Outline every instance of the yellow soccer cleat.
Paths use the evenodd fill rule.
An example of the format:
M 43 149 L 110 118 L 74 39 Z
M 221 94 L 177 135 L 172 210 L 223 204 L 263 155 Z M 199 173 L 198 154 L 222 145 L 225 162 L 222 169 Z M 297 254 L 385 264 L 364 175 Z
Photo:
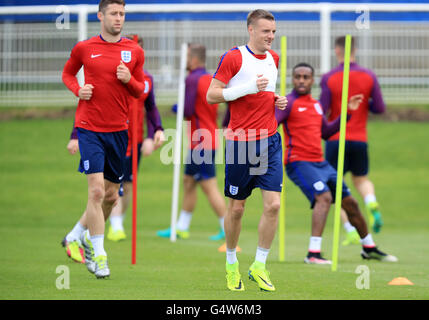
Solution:
M 347 232 L 346 237 L 346 238 L 342 243 L 343 246 L 346 246 L 352 244 L 360 244 L 360 237 L 356 230 L 352 230 L 354 231 Z
M 271 291 L 269 292 L 275 291 L 275 288 L 271 281 L 269 277 L 269 273 L 270 272 L 265 269 L 265 265 L 261 262 L 255 261 L 250 267 L 248 273 L 250 281 L 251 280 L 256 282 L 261 290 L 266 291 Z
M 108 234 L 107 235 L 107 239 L 116 242 L 120 242 L 118 241 L 124 240 L 126 239 L 126 235 L 124 231 L 122 230 L 113 230 L 112 226 L 109 226 Z
M 226 274 L 227 284 L 227 288 L 232 291 L 243 291 L 245 290 L 243 280 L 242 282 L 241 276 L 239 272 L 239 264 L 237 260 L 234 264 L 230 264 L 226 261 L 226 268 L 227 276 Z
M 61 244 L 65 249 L 67 255 L 74 261 L 80 263 L 85 263 L 85 260 L 84 251 L 79 241 L 77 240 L 69 242 L 64 238 Z

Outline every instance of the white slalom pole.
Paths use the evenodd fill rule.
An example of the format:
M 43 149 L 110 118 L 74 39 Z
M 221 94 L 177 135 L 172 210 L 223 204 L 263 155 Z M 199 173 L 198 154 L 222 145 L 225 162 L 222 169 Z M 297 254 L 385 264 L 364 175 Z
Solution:
M 183 118 L 184 112 L 185 90 L 185 78 L 187 59 L 188 43 L 183 43 L 181 47 L 181 58 L 179 79 L 177 112 L 176 123 L 176 134 L 174 148 L 174 162 L 173 185 L 172 203 L 170 235 L 170 241 L 175 243 L 176 239 L 176 225 L 178 209 L 179 185 L 181 162 L 182 134 Z

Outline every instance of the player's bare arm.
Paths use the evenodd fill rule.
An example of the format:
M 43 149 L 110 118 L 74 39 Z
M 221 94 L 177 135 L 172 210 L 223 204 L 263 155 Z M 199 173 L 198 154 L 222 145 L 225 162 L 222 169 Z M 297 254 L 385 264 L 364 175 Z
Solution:
M 226 84 L 214 78 L 213 78 L 207 92 L 206 98 L 208 103 L 211 104 L 215 104 L 219 103 L 226 102 L 222 92 L 223 90 L 226 86 Z

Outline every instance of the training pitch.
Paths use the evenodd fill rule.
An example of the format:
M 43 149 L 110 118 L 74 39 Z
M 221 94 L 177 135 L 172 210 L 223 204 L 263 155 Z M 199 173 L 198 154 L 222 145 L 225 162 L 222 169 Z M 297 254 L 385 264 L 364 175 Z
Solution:
M 308 247 L 311 213 L 308 202 L 295 185 L 288 179 L 286 186 L 286 215 L 285 262 L 278 262 L 278 240 L 276 235 L 267 263 L 276 291 L 272 293 L 262 292 L 245 275 L 254 258 L 257 242 L 257 227 L 262 207 L 260 190 L 256 189 L 247 202 L 239 245 L 242 249 L 238 256 L 246 290 L 242 292 L 229 292 L 226 287 L 225 272 L 225 254 L 216 250 L 223 242 L 209 241 L 209 236 L 218 232 L 218 222 L 202 192 L 197 193 L 199 197 L 191 227 L 191 239 L 174 242 L 156 237 L 156 231 L 168 227 L 170 222 L 173 166 L 161 164 L 158 150 L 150 158 L 144 158 L 139 171 L 138 192 L 137 265 L 131 265 L 131 210 L 128 211 L 125 224 L 128 238 L 120 243 L 105 242 L 111 275 L 109 280 L 98 280 L 86 270 L 86 266 L 70 261 L 60 243 L 65 234 L 71 230 L 85 208 L 87 195 L 87 183 L 84 175 L 77 172 L 79 155 L 70 156 L 66 149 L 73 119 L 11 120 L 0 123 L 0 183 L 1 223 L 0 299 L 134 299 L 157 300 L 248 300 L 331 299 L 429 299 L 429 248 L 427 241 L 429 230 L 427 210 L 429 203 L 427 192 L 429 188 L 429 123 L 398 123 L 375 121 L 369 123 L 370 176 L 374 183 L 385 225 L 380 234 L 372 234 L 379 248 L 398 257 L 399 263 L 385 263 L 361 260 L 359 245 L 344 246 L 340 244 L 338 271 L 332 272 L 329 266 L 306 265 L 303 261 Z M 331 209 L 323 239 L 322 250 L 326 258 L 331 258 L 333 226 L 333 207 Z M 387 283 L 398 277 L 405 277 L 415 285 L 392 286 Z M 217 167 L 219 189 L 223 188 L 223 164 Z M 163 118 L 164 128 L 175 127 L 175 118 Z M 362 202 L 351 185 L 350 176 L 345 177 L 355 196 Z M 65 271 L 68 276 L 68 283 L 64 282 Z M 339 239 L 344 240 L 344 229 Z

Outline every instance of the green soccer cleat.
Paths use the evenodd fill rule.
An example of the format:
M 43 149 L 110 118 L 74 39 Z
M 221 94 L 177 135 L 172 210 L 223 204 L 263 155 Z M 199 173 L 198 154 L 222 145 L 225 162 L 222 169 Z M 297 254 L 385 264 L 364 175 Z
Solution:
M 88 236 L 89 232 L 87 231 L 85 232 L 84 232 L 81 238 L 81 241 L 84 249 L 85 255 L 85 263 L 89 272 L 94 273 L 95 273 L 96 268 L 94 260 L 94 249 L 91 241 Z
M 188 239 L 190 236 L 190 232 L 187 230 L 184 231 L 176 229 L 176 234 L 177 238 L 182 239 Z M 157 235 L 160 237 L 166 238 L 170 238 L 171 234 L 171 229 L 170 228 L 166 229 L 157 231 Z
M 355 230 L 349 232 L 347 232 L 346 237 L 346 238 L 342 243 L 343 246 L 347 246 L 351 244 L 360 244 L 360 237 L 357 231 Z
M 124 231 L 122 230 L 113 230 L 112 226 L 109 226 L 108 234 L 107 235 L 107 239 L 116 242 L 120 242 L 118 241 L 124 240 L 126 239 L 126 235 Z
M 256 282 L 261 290 L 266 291 L 271 291 L 269 292 L 275 291 L 275 288 L 270 279 L 269 276 L 270 272 L 265 269 L 265 265 L 261 262 L 255 261 L 250 267 L 248 273 L 250 281 L 251 280 Z
M 94 258 L 95 267 L 95 271 L 94 273 L 97 279 L 99 279 L 106 278 L 110 276 L 110 271 L 108 267 L 107 261 L 107 257 L 103 255 L 100 255 Z
M 376 233 L 380 232 L 383 225 L 384 224 L 382 220 L 381 214 L 379 210 L 379 204 L 376 202 L 372 202 L 368 204 L 367 205 L 367 209 L 369 220 L 370 225 L 373 231 Z
M 226 277 L 227 281 L 227 288 L 232 291 L 243 291 L 245 290 L 243 280 L 242 282 L 241 276 L 239 272 L 239 264 L 237 260 L 234 264 L 230 264 L 226 261 L 226 273 L 227 273 Z
M 74 261 L 80 263 L 85 263 L 85 260 L 84 251 L 79 240 L 75 240 L 70 242 L 66 241 L 66 236 L 61 243 L 62 245 L 65 249 L 67 255 Z
M 215 235 L 209 237 L 210 240 L 215 241 L 223 240 L 225 239 L 225 235 L 224 230 L 220 229 L 219 233 Z

